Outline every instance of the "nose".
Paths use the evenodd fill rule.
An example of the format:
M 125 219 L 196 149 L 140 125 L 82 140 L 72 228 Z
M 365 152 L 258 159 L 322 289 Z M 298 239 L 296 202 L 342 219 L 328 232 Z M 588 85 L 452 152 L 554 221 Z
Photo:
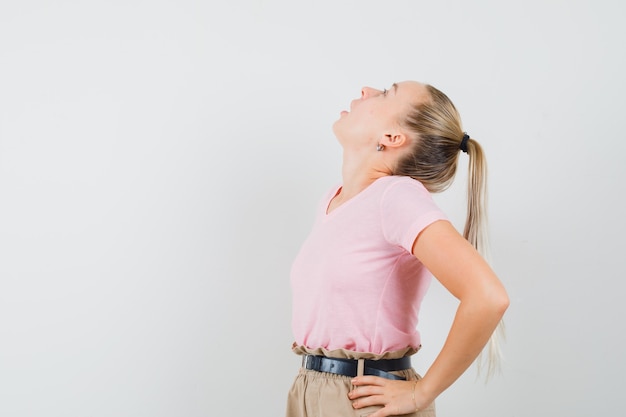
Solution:
M 363 87 L 361 91 L 361 97 L 362 99 L 366 99 L 368 98 L 382 93 L 382 91 L 369 87 Z
M 364 99 L 382 94 L 383 92 L 374 88 L 370 87 L 365 87 L 361 88 L 361 98 Z

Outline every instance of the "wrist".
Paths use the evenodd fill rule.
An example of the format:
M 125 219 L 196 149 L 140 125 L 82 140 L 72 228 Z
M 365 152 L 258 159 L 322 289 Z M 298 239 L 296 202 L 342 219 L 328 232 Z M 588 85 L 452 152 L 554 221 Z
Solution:
M 422 379 L 414 381 L 412 396 L 415 408 L 419 410 L 420 409 L 424 409 L 434 402 L 438 394 L 433 390 L 431 388 L 428 383 L 425 379 Z
M 420 411 L 420 408 L 418 407 L 415 395 L 416 395 L 416 388 L 418 381 L 419 380 L 415 380 L 413 385 L 412 394 L 412 399 L 414 408 L 414 412 L 416 413 Z

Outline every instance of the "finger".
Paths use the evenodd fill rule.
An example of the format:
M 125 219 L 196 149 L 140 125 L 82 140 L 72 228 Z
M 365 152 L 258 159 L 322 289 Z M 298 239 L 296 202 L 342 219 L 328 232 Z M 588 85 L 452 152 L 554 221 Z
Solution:
M 385 405 L 384 396 L 380 395 L 373 395 L 369 396 L 362 397 L 352 402 L 353 408 L 358 409 L 365 407 L 379 405 Z
M 370 417 L 385 417 L 395 415 L 400 415 L 402 414 L 396 406 L 396 410 L 392 410 L 387 406 L 367 416 Z
M 364 385 L 368 385 L 385 386 L 388 380 L 384 378 L 375 376 L 359 376 L 361 377 L 356 377 L 351 380 L 352 384 L 356 386 Z
M 347 394 L 350 399 L 354 399 L 372 395 L 379 395 L 384 394 L 383 388 L 379 386 L 366 385 L 364 386 L 360 386 L 355 388 Z

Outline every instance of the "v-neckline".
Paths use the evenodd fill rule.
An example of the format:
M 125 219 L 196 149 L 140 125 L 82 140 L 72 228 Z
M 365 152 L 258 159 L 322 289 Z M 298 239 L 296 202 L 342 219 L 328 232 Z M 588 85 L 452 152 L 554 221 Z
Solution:
M 324 206 L 324 217 L 327 218 L 332 217 L 337 211 L 341 211 L 347 205 L 349 206 L 356 198 L 357 200 L 364 194 L 378 181 L 382 178 L 385 178 L 389 176 L 384 176 L 376 179 L 359 192 L 342 203 L 334 208 L 330 212 L 329 209 L 330 205 L 334 199 L 338 196 L 343 188 L 343 185 L 339 185 L 336 190 L 332 195 L 326 202 Z

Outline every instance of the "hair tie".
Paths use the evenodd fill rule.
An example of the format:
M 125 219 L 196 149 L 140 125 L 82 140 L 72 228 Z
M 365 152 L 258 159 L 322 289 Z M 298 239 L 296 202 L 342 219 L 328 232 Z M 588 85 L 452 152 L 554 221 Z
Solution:
M 468 134 L 465 131 L 459 147 L 462 152 L 466 153 L 468 152 L 467 143 L 470 138 Z

